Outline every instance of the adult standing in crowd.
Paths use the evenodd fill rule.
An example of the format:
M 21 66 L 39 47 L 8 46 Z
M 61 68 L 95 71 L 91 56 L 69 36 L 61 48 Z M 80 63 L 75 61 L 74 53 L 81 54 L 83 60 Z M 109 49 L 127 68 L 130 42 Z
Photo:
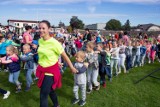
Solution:
M 57 96 L 54 89 L 62 87 L 61 86 L 61 76 L 59 67 L 58 63 L 58 59 L 61 54 L 62 57 L 67 63 L 73 73 L 76 73 L 77 71 L 73 66 L 70 60 L 66 54 L 61 44 L 55 39 L 49 35 L 50 30 L 51 26 L 49 22 L 45 20 L 44 20 L 40 22 L 39 27 L 39 28 L 41 39 L 39 39 L 39 45 L 38 52 L 39 60 L 38 62 L 39 64 L 37 68 L 36 75 L 39 78 L 38 83 L 38 87 L 40 87 L 40 107 L 48 107 L 48 95 L 49 95 L 54 105 L 53 107 L 59 107 Z
M 87 27 L 85 30 L 85 34 L 83 38 L 83 41 L 91 41 L 92 39 L 91 40 L 91 35 L 89 29 Z
M 122 38 L 123 41 L 126 46 L 129 42 L 129 40 L 128 33 L 126 32 L 124 32 L 124 34 Z
M 25 28 L 26 32 L 24 32 L 23 37 L 23 44 L 31 44 L 33 40 L 33 38 L 30 33 L 31 33 L 32 29 L 32 27 L 30 26 L 26 26 Z
M 91 34 L 88 28 L 86 28 L 85 31 L 85 33 L 83 37 L 83 45 L 82 50 L 86 50 L 86 46 L 87 42 L 92 40 Z

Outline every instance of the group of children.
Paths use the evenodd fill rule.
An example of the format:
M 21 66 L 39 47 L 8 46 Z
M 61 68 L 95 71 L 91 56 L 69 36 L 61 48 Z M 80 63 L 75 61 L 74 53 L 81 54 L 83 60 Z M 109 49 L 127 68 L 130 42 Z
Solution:
M 105 76 L 108 76 L 108 79 L 111 83 L 113 75 L 114 76 L 119 76 L 117 75 L 121 73 L 121 68 L 123 69 L 124 73 L 129 73 L 130 69 L 134 67 L 138 67 L 143 66 L 148 60 L 148 63 L 154 63 L 157 54 L 158 61 L 160 61 L 160 44 L 158 39 L 153 37 L 151 41 L 145 39 L 129 38 L 131 39 L 126 42 L 122 39 L 116 40 L 115 39 L 111 42 L 109 41 L 96 43 L 95 41 L 91 41 L 87 42 L 85 51 L 79 50 L 75 55 L 76 62 L 74 67 L 78 70 L 77 74 L 74 74 L 74 86 L 73 88 L 74 98 L 72 103 L 75 104 L 79 102 L 79 105 L 82 106 L 86 103 L 86 93 L 91 93 L 93 89 L 95 90 L 99 90 L 101 84 L 105 89 L 106 85 L 106 80 Z M 82 100 L 79 100 L 78 91 L 78 89 L 80 89 L 82 98 Z M 100 83 L 98 81 L 98 74 L 100 77 Z
M 37 62 L 38 62 L 37 47 L 38 49 L 38 41 L 35 40 L 31 43 L 33 44 L 24 44 L 22 47 L 22 52 L 18 52 L 20 45 L 18 47 L 13 44 L 14 42 L 5 38 L 2 36 L 0 36 L 0 48 L 1 52 L 0 63 L 1 67 L 0 69 L 4 71 L 4 70 L 9 71 L 9 82 L 15 84 L 16 88 L 15 89 L 16 91 L 14 92 L 18 93 L 21 92 L 22 88 L 21 85 L 23 84 L 18 80 L 21 72 L 21 64 L 23 67 L 26 79 L 26 86 L 25 91 L 29 91 L 32 84 L 33 84 L 32 76 L 33 72 L 35 74 Z M 0 89 L 0 93 L 4 94 L 4 99 L 8 98 L 8 97 L 10 94 L 10 92 L 2 89 Z M 9 37 L 12 35 L 10 34 L 7 36 Z M 21 62 L 23 62 L 23 66 L 22 64 Z M 10 42 L 7 42 L 8 41 Z
M 156 39 L 151 40 L 153 41 L 132 38 L 132 39 L 126 41 L 122 39 L 116 40 L 117 39 L 112 40 L 108 40 L 101 42 L 97 42 L 94 40 L 89 41 L 85 42 L 85 50 L 82 50 L 82 41 L 80 37 L 76 37 L 75 42 L 74 39 L 71 39 L 73 44 L 74 43 L 77 47 L 76 52 L 71 56 L 75 56 L 75 61 L 74 66 L 77 70 L 77 72 L 74 76 L 74 83 L 73 90 L 74 98 L 72 102 L 72 104 L 77 104 L 78 102 L 80 106 L 81 106 L 85 105 L 86 101 L 86 93 L 90 94 L 93 90 L 99 90 L 101 84 L 105 89 L 106 85 L 106 76 L 108 77 L 108 81 L 112 82 L 112 77 L 115 76 L 119 76 L 117 75 L 121 73 L 121 68 L 123 69 L 124 73 L 129 73 L 129 70 L 134 67 L 140 66 L 144 66 L 145 62 L 145 59 L 148 58 L 148 63 L 154 62 L 156 54 L 158 57 L 159 62 L 160 60 L 160 44 L 158 40 Z M 16 86 L 16 93 L 20 92 L 22 88 L 21 86 L 22 84 L 18 79 L 20 74 L 21 66 L 21 62 L 23 62 L 26 79 L 26 91 L 29 91 L 33 83 L 32 74 L 34 73 L 35 75 L 36 68 L 38 61 L 37 48 L 38 50 L 38 41 L 32 40 L 34 41 L 30 44 L 25 44 L 22 46 L 23 54 L 19 56 L 18 49 L 18 48 L 13 45 L 13 41 L 6 42 L 4 38 L 5 37 L 0 36 L 0 56 L 1 54 L 0 62 L 1 64 L 5 64 L 9 70 L 9 82 L 14 83 Z M 11 92 L 0 89 L 0 92 L 4 94 L 4 98 L 2 99 L 6 99 L 9 95 L 10 93 Z M 79 88 L 80 88 L 82 99 L 80 100 L 78 93 Z M 64 40 L 58 39 L 58 41 L 62 43 L 62 45 L 66 44 Z M 60 67 L 64 66 L 63 65 L 60 61 Z M 100 76 L 100 80 L 98 82 L 98 76 Z M 63 74 L 63 69 L 60 68 L 62 72 Z M 65 49 L 67 46 L 64 46 Z

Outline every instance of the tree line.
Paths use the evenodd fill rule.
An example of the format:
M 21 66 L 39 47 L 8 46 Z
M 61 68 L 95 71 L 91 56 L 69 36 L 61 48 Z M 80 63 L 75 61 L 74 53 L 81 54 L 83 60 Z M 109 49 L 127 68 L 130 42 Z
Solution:
M 131 27 L 130 25 L 130 21 L 128 19 L 124 24 L 123 26 L 122 24 L 119 20 L 115 19 L 111 19 L 107 22 L 106 23 L 105 29 L 108 30 L 121 30 L 130 31 Z M 75 16 L 71 18 L 70 21 L 70 26 L 68 28 L 69 30 L 78 29 L 83 29 L 84 28 L 84 24 L 82 20 L 78 19 L 79 18 Z

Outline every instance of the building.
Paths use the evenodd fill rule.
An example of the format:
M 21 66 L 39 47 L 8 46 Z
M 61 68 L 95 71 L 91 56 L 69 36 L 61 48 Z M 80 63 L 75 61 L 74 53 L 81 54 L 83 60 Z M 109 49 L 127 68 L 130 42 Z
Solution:
M 147 31 L 160 31 L 160 26 L 159 25 L 151 24 L 139 24 L 138 26 L 134 27 L 131 28 L 131 31 L 144 31 L 142 32 Z
M 87 28 L 93 30 L 105 30 L 106 23 L 97 23 L 95 24 L 85 25 L 84 29 L 85 28 Z
M 36 21 L 22 20 L 12 20 L 10 19 L 6 22 L 8 22 L 8 26 L 11 31 L 15 30 L 17 32 L 20 34 L 22 34 L 25 30 L 25 26 L 28 25 L 32 26 L 32 28 L 37 28 L 38 25 L 40 21 Z

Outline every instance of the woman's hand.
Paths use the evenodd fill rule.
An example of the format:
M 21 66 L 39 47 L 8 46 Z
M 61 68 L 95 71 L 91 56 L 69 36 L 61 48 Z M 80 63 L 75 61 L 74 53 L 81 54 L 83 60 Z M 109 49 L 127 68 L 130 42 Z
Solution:
M 75 67 L 71 67 L 73 68 L 70 68 L 72 72 L 73 73 L 77 73 L 78 72 L 76 68 Z

